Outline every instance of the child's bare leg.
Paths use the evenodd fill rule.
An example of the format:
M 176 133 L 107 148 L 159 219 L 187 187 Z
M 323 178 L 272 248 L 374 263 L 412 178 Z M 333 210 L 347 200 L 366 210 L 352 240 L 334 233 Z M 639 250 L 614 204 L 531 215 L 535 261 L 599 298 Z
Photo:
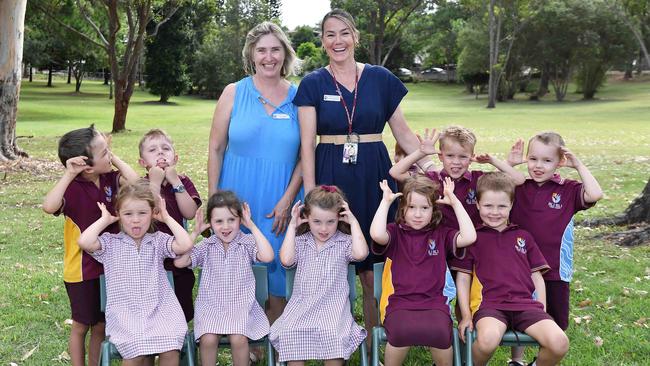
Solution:
M 287 364 L 287 366 L 303 366 L 305 365 L 305 361 L 288 361 Z
M 554 321 L 549 319 L 544 319 L 528 327 L 525 332 L 536 340 L 540 345 L 540 347 L 536 362 L 537 366 L 546 366 L 555 365 L 559 363 L 569 350 L 569 341 L 566 335 Z
M 389 343 L 386 344 L 384 359 L 384 366 L 398 366 L 402 364 L 408 353 L 410 347 L 397 347 L 393 346 Z
M 156 356 L 145 356 L 141 364 L 143 366 L 154 366 L 155 362 Z
M 371 336 L 373 327 L 377 325 L 377 308 L 374 296 L 374 275 L 372 270 L 366 270 L 362 271 L 359 271 L 359 275 L 362 291 L 364 326 L 369 336 L 366 339 L 368 353 L 371 353 L 371 346 L 372 338 Z
M 495 318 L 489 317 L 484 317 L 477 322 L 476 327 L 477 337 L 473 344 L 472 349 L 473 363 L 477 366 L 481 366 L 486 365 L 493 353 L 499 345 L 502 338 L 506 330 L 506 324 Z
M 179 361 L 180 352 L 177 350 L 174 350 L 165 352 L 159 354 L 159 365 L 162 366 L 178 366 L 180 359 Z
M 452 347 L 445 349 L 441 349 L 430 347 L 430 351 L 432 356 L 433 361 L 436 366 L 452 366 L 453 360 L 453 354 Z
M 148 357 L 144 356 L 139 356 L 141 357 L 137 357 L 130 359 L 124 359 L 122 362 L 122 366 L 141 366 L 145 364 L 145 359 Z
M 324 366 L 340 366 L 344 365 L 344 360 L 340 358 L 338 359 L 333 359 L 325 360 L 324 362 Z
M 521 346 L 519 347 L 511 347 L 511 360 L 523 363 L 523 358 L 525 350 L 525 347 Z
M 90 335 L 88 355 L 88 365 L 99 365 L 99 357 L 101 346 L 101 344 L 105 338 L 105 322 L 100 322 L 90 327 Z
M 85 366 L 85 341 L 86 335 L 89 329 L 89 326 L 78 322 L 73 320 L 71 330 L 69 341 L 69 349 L 71 360 L 71 364 L 74 366 Z
M 206 365 L 213 366 L 216 364 L 219 340 L 219 335 L 206 333 L 200 337 L 199 350 L 200 348 L 200 357 L 201 365 L 206 366 Z
M 232 361 L 235 366 L 248 366 L 249 362 L 249 349 L 248 338 L 243 335 L 233 334 L 228 336 L 231 345 Z

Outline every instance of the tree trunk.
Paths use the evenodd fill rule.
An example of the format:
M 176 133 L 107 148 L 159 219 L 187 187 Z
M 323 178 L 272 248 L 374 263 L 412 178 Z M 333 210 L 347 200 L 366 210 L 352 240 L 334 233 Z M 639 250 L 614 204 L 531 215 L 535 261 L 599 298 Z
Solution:
M 70 61 L 68 61 L 68 71 L 67 80 L 67 84 L 71 84 L 72 68 L 72 62 Z
M 542 98 L 543 97 L 548 93 L 549 83 L 549 67 L 545 66 L 542 71 L 541 74 L 540 81 L 537 93 L 536 93 L 538 98 Z
M 495 12 L 496 0 L 490 0 L 490 4 L 488 5 L 489 21 L 489 54 L 490 72 L 488 84 L 488 101 L 487 108 L 495 108 L 498 84 L 498 77 L 496 67 L 499 52 L 500 34 L 500 20 L 502 16 L 497 17 Z
M 48 80 L 47 85 L 48 87 L 52 87 L 52 78 L 53 66 L 50 62 L 50 64 L 48 64 Z
M 125 97 L 125 92 L 123 82 L 119 81 L 115 83 L 115 91 L 114 95 L 115 99 L 114 108 L 114 115 L 112 131 L 113 133 L 120 132 L 125 130 L 126 118 L 128 110 L 129 99 Z
M 106 69 L 108 68 L 103 68 L 104 84 L 104 85 L 108 85 L 109 83 L 110 76 L 110 72 Z
M 33 80 L 33 67 L 30 63 L 29 68 L 29 82 L 31 83 Z
M 19 149 L 16 144 L 16 126 L 17 110 L 21 84 L 24 28 L 24 20 L 27 0 L 1 0 L 0 5 L 0 50 L 0 161 L 12 160 L 22 156 L 27 157 L 26 153 Z

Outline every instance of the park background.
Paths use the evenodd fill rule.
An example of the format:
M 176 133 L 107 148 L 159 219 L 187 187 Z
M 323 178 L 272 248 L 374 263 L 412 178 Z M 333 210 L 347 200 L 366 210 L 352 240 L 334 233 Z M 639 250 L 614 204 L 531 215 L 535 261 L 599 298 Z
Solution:
M 136 142 L 150 128 L 163 128 L 173 137 L 180 158 L 179 170 L 191 177 L 205 200 L 207 192 L 207 143 L 215 99 L 226 84 L 242 77 L 241 50 L 246 31 L 262 20 L 280 18 L 280 1 L 143 1 L 152 13 L 139 21 L 146 25 L 141 44 L 129 44 L 126 4 L 118 9 L 119 41 L 112 56 L 91 23 L 100 31 L 110 30 L 110 19 L 103 8 L 84 1 L 47 0 L 27 2 L 21 90 L 15 131 L 18 147 L 30 155 L 0 164 L 0 233 L 0 365 L 44 365 L 68 363 L 69 307 L 62 280 L 62 219 L 45 215 L 40 208 L 41 200 L 64 170 L 56 155 L 57 139 L 65 132 L 94 123 L 100 130 L 113 133 L 112 150 L 140 172 Z M 648 1 L 563 0 L 541 1 L 357 1 L 331 1 L 331 7 L 342 7 L 354 14 L 363 35 L 357 54 L 358 61 L 384 65 L 406 82 L 409 93 L 402 104 L 408 123 L 415 132 L 457 124 L 471 128 L 478 136 L 477 152 L 489 152 L 503 158 L 516 138 L 527 139 L 538 131 L 553 130 L 563 134 L 567 144 L 592 171 L 604 189 L 606 197 L 593 208 L 577 216 L 577 222 L 611 218 L 621 213 L 645 188 L 650 170 L 650 78 L 646 51 L 650 41 L 650 6 Z M 645 365 L 650 354 L 650 333 L 648 321 L 650 274 L 647 220 L 648 201 L 645 197 L 645 222 L 637 223 L 630 247 L 616 233 L 629 228 L 615 225 L 581 226 L 577 229 L 570 329 L 571 349 L 563 365 Z M 327 63 L 317 36 L 319 27 L 315 23 L 287 30 L 302 62 L 302 74 Z M 430 364 L 427 351 L 412 350 L 406 365 Z M 508 353 L 501 349 L 492 363 L 503 364 Z M 383 136 L 390 150 L 395 141 L 387 128 Z M 575 170 L 561 169 L 563 175 L 576 179 Z M 228 351 L 222 351 L 221 364 L 229 363 Z M 357 303 L 355 314 L 359 320 L 361 312 Z

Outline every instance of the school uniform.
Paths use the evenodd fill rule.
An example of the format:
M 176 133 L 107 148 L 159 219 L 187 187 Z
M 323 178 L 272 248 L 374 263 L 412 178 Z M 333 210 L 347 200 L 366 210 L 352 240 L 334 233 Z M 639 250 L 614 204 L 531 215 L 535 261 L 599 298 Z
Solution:
M 531 233 L 550 267 L 549 271 L 544 274 L 544 278 L 547 288 L 547 311 L 564 331 L 568 327 L 569 305 L 569 283 L 573 277 L 574 214 L 591 207 L 595 204 L 584 202 L 584 188 L 582 183 L 574 180 L 565 179 L 556 174 L 551 180 L 544 182 L 541 186 L 531 179 L 527 179 L 523 185 L 516 187 L 514 204 L 510 216 L 511 221 Z
M 478 225 L 482 222 L 476 205 L 477 201 L 477 180 L 485 173 L 477 170 L 470 171 L 468 170 L 460 177 L 454 181 L 454 193 L 459 200 L 470 217 L 474 225 Z M 458 230 L 459 228 L 457 217 L 451 205 L 437 204 L 443 216 L 441 223 L 443 225 Z M 445 178 L 450 176 L 443 170 L 439 171 L 430 171 L 426 172 L 426 176 L 440 185 L 441 193 Z
M 161 232 L 148 233 L 142 238 L 139 249 L 133 239 L 121 231 L 117 234 L 105 233 L 98 237 L 101 248 L 91 255 L 104 265 L 105 270 L 107 302 L 106 307 L 106 334 L 124 359 L 182 349 L 187 328 L 182 310 L 168 280 L 163 265 L 163 259 L 177 257 L 171 247 L 174 237 Z
M 549 267 L 535 242 L 532 235 L 516 225 L 510 225 L 500 232 L 482 224 L 477 229 L 477 240 L 472 246 L 468 247 L 465 258 L 456 261 L 451 265 L 454 270 L 473 275 L 470 298 L 470 306 L 475 324 L 480 319 L 486 316 L 497 318 L 509 327 L 522 332 L 531 325 L 543 319 L 550 319 L 549 315 L 544 312 L 544 305 L 532 297 L 535 289 L 531 274 L 538 271 L 546 272 Z
M 194 311 L 192 293 L 195 281 L 195 277 L 193 271 L 188 268 L 179 268 L 174 266 L 173 260 L 168 258 L 164 262 L 164 269 L 172 272 L 174 279 L 174 291 L 179 302 L 183 310 L 186 321 L 188 322 L 194 318 Z M 181 212 L 176 199 L 176 195 L 171 184 L 168 183 L 161 185 L 160 194 L 165 201 L 167 210 L 170 217 L 171 217 L 183 227 L 184 218 Z M 202 203 L 199 194 L 191 180 L 186 175 L 180 175 L 179 178 L 186 191 L 199 208 Z M 163 232 L 173 236 L 171 229 L 163 222 L 156 221 L 154 225 L 157 231 Z M 148 174 L 144 177 L 148 179 Z
M 349 291 L 347 276 L 349 263 L 354 260 L 352 256 L 352 236 L 337 231 L 324 245 L 318 248 L 310 231 L 295 238 L 295 266 L 297 266 L 292 295 L 284 311 L 271 327 L 269 338 L 274 348 L 279 352 L 279 362 L 306 360 L 348 359 L 366 337 L 367 332 L 355 322 L 350 310 Z
M 220 239 L 215 234 L 205 239 L 191 250 L 191 268 L 202 267 L 201 280 L 196 301 L 196 309 L 194 323 L 194 334 L 197 342 L 203 334 L 217 334 L 222 335 L 239 334 L 253 340 L 260 339 L 269 333 L 269 322 L 263 310 L 256 300 L 255 293 L 255 280 L 251 265 L 257 260 L 258 249 L 253 235 L 239 232 L 226 251 Z
M 433 229 L 415 230 L 404 224 L 391 223 L 386 226 L 390 241 L 384 246 L 374 243 L 372 248 L 375 253 L 384 255 L 386 259 L 382 280 L 382 294 L 379 310 L 390 345 L 399 347 L 419 345 L 445 349 L 451 347 L 452 324 L 448 302 L 455 296 L 455 289 L 445 260 L 455 255 L 458 230 L 443 226 Z
M 103 203 L 112 215 L 116 215 L 114 204 L 119 187 L 120 171 L 112 171 L 108 173 L 99 175 L 99 187 L 79 175 L 69 184 L 63 196 L 63 204 L 54 215 L 57 216 L 61 214 L 65 216 L 63 239 L 64 245 L 63 278 L 70 302 L 72 318 L 76 322 L 87 325 L 93 325 L 104 320 L 104 313 L 100 311 L 100 298 L 99 277 L 104 271 L 102 265 L 78 246 L 77 240 L 82 232 L 101 217 L 101 212 L 97 205 L 97 202 Z M 119 223 L 113 223 L 102 232 L 119 233 Z

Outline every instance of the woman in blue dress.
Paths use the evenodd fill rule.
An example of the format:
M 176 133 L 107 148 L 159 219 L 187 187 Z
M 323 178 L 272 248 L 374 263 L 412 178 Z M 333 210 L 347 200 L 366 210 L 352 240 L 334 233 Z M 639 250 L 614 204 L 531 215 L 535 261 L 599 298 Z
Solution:
M 218 190 L 231 190 L 250 206 L 253 220 L 271 243 L 275 252 L 275 260 L 268 266 L 270 299 L 267 315 L 272 323 L 281 313 L 284 307 L 285 285 L 285 273 L 279 262 L 279 251 L 288 222 L 290 210 L 302 184 L 300 171 L 299 154 L 300 138 L 296 107 L 292 103 L 297 88 L 284 78 L 292 73 L 295 53 L 283 31 L 275 23 L 263 22 L 255 27 L 248 33 L 242 53 L 245 71 L 250 75 L 226 87 L 217 103 L 210 135 L 208 163 L 208 180 L 210 196 Z
M 392 190 L 398 189 L 388 173 L 392 163 L 382 139 L 382 133 L 387 121 L 397 142 L 408 154 L 419 147 L 418 139 L 408 126 L 399 105 L 408 89 L 386 68 L 355 62 L 354 51 L 359 39 L 359 33 L 351 16 L 343 10 L 335 9 L 324 16 L 321 26 L 323 46 L 329 58 L 329 65 L 305 76 L 298 89 L 294 102 L 298 107 L 300 125 L 302 170 L 305 194 L 317 184 L 335 185 L 342 189 L 349 200 L 350 207 L 362 227 L 367 242 L 371 243 L 369 232 L 370 224 L 383 195 L 378 183 L 386 178 Z M 373 281 L 372 264 L 383 260 L 371 254 L 364 262 L 360 262 L 357 267 L 363 290 L 364 317 L 366 328 L 369 332 L 376 323 L 376 308 L 373 298 Z M 316 135 L 321 138 L 316 146 Z

